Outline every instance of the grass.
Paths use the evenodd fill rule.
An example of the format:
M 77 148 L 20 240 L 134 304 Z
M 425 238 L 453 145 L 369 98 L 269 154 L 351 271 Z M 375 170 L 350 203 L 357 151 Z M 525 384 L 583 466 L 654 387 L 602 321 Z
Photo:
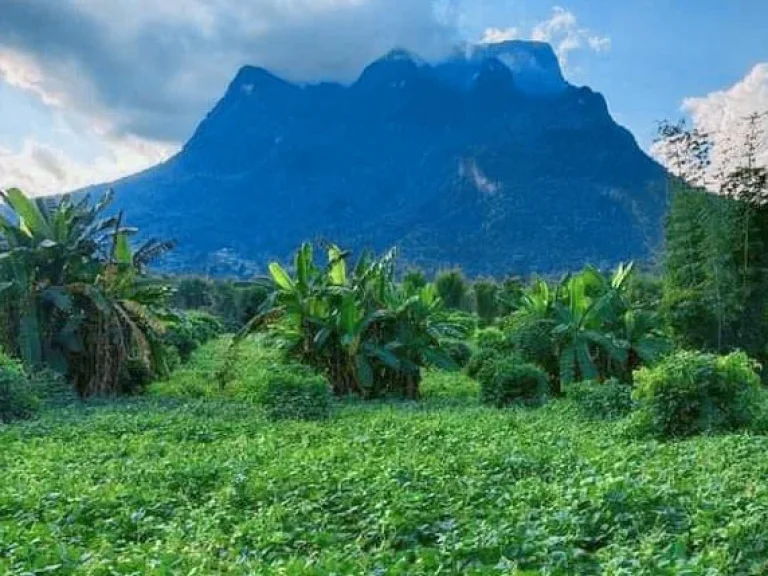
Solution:
M 0 574 L 45 574 L 762 574 L 768 572 L 768 466 L 766 437 L 742 435 L 704 437 L 676 443 L 632 440 L 620 422 L 588 421 L 565 400 L 534 410 L 493 410 L 476 405 L 476 386 L 461 375 L 429 374 L 423 403 L 340 404 L 331 420 L 319 423 L 269 422 L 255 405 L 243 400 L 245 375 L 234 393 L 238 400 L 209 392 L 196 399 L 182 398 L 175 383 L 163 384 L 150 398 L 49 412 L 36 421 L 0 428 Z M 194 361 L 201 382 L 215 360 L 210 348 Z

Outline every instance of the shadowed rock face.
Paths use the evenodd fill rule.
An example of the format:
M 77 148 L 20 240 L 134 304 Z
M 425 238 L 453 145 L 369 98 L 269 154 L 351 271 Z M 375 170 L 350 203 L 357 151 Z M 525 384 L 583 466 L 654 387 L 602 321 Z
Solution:
M 587 261 L 600 265 L 647 257 L 659 237 L 663 206 L 663 170 L 640 150 L 630 133 L 612 121 L 602 95 L 566 84 L 551 48 L 546 44 L 516 41 L 464 50 L 442 62 L 429 64 L 404 51 L 394 51 L 369 65 L 354 84 L 299 85 L 284 81 L 262 68 L 244 67 L 180 153 L 168 162 L 114 184 L 119 206 L 127 210 L 131 221 L 149 235 L 176 238 L 180 244 L 170 265 L 177 270 L 251 274 L 272 258 L 286 260 L 301 241 L 323 237 L 354 249 L 400 247 L 404 262 L 432 269 L 458 264 L 471 274 L 551 272 L 581 267 Z

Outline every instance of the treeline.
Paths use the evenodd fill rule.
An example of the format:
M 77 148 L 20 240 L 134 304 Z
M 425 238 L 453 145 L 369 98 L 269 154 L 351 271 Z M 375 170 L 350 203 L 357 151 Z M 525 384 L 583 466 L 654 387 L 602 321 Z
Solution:
M 768 357 L 768 176 L 765 166 L 759 164 L 757 154 L 761 134 L 758 127 L 759 115 L 748 118 L 745 140 L 738 155 L 729 157 L 733 167 L 712 167 L 714 146 L 709 136 L 696 130 L 686 130 L 683 125 L 665 125 L 662 130 L 674 156 L 673 168 L 677 168 L 670 178 L 670 201 L 666 225 L 666 243 L 664 255 L 662 314 L 681 346 L 721 353 L 741 349 L 764 364 Z

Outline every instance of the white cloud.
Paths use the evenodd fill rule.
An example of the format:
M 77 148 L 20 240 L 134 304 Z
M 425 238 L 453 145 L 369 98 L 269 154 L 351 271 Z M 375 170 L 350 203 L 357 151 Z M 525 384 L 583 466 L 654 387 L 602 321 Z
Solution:
M 32 139 L 25 140 L 20 150 L 0 149 L 0 188 L 17 187 L 32 195 L 40 195 L 60 193 L 84 187 L 95 183 L 111 181 L 134 173 L 167 159 L 175 150 L 174 146 L 144 140 L 134 137 L 127 137 L 121 140 L 105 141 L 100 152 L 87 161 L 78 161 L 68 156 L 64 152 Z
M 609 37 L 599 36 L 589 36 L 588 41 L 589 47 L 594 51 L 598 53 L 606 52 L 610 51 L 611 47 L 611 40 Z
M 503 28 L 492 27 L 486 29 L 480 42 L 484 44 L 493 44 L 518 39 L 520 36 L 518 28 L 513 27 Z
M 559 6 L 554 6 L 551 18 L 535 25 L 531 33 L 531 39 L 551 43 L 557 54 L 562 66 L 567 68 L 570 54 L 579 49 L 586 48 L 599 53 L 609 51 L 611 46 L 610 38 L 596 35 L 586 28 L 580 26 L 578 20 L 573 12 Z
M 715 155 L 712 161 L 716 167 L 725 167 L 743 152 L 743 145 L 748 125 L 746 118 L 752 114 L 763 114 L 768 112 L 768 63 L 759 63 L 746 76 L 727 89 L 712 92 L 704 96 L 685 98 L 681 109 L 689 115 L 697 128 L 711 135 L 715 145 Z M 763 133 L 759 147 L 759 159 L 763 164 L 768 165 L 768 116 L 763 115 L 759 122 Z
M 431 0 L 177 0 L 168 3 L 155 0 L 73 0 L 64 3 L 47 0 L 0 0 L 0 82 L 23 90 L 46 105 L 59 121 L 71 127 L 74 142 L 97 150 L 86 159 L 56 151 L 49 134 L 37 133 L 0 153 L 0 186 L 23 185 L 35 191 L 56 191 L 115 178 L 146 167 L 176 150 L 225 90 L 238 68 L 245 64 L 260 64 L 294 80 L 350 80 L 369 62 L 397 45 L 432 58 L 456 44 L 456 28 L 448 22 L 454 12 L 445 9 L 438 15 Z M 11 108 L 4 108 L 0 96 L 0 125 L 14 120 Z
M 745 165 L 746 138 L 751 129 L 749 117 L 757 114 L 757 131 L 756 154 L 758 164 L 768 167 L 768 63 L 758 63 L 744 77 L 729 87 L 700 96 L 685 98 L 680 110 L 690 117 L 689 127 L 707 135 L 712 142 L 711 165 L 702 176 L 702 183 L 716 190 L 721 176 L 736 168 Z M 666 142 L 656 142 L 651 149 L 651 154 L 676 174 L 686 170 L 676 159 L 680 157 L 680 151 Z
M 23 90 L 50 109 L 57 123 L 68 126 L 74 143 L 65 156 L 50 134 L 36 133 L 0 153 L 0 187 L 21 184 L 35 191 L 58 191 L 116 178 L 151 165 L 176 151 L 215 102 L 242 64 L 259 64 L 293 80 L 352 80 L 366 64 L 394 47 L 402 47 L 432 60 L 443 55 L 459 43 L 461 15 L 473 9 L 475 0 L 221 0 L 130 0 L 71 0 L 67 2 L 47 0 L 0 0 L 0 81 Z M 579 49 L 601 52 L 610 48 L 610 41 L 581 27 L 573 13 L 556 7 L 550 19 L 525 32 L 515 27 L 488 27 L 482 40 L 492 42 L 528 37 L 552 43 L 565 66 L 570 53 Z M 0 95 L 0 125 L 12 118 L 13 110 L 4 109 Z M 75 153 L 71 148 L 89 148 L 90 154 Z

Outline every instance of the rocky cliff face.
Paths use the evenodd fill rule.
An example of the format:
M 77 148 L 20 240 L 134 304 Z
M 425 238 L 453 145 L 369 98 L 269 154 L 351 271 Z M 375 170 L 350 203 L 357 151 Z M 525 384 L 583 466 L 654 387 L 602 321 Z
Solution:
M 131 221 L 149 234 L 176 238 L 179 242 L 174 268 L 201 271 L 214 263 L 218 272 L 248 273 L 271 258 L 286 259 L 301 241 L 322 237 L 354 249 L 400 247 L 405 262 L 433 269 L 457 264 L 471 274 L 550 272 L 579 267 L 588 261 L 599 265 L 646 257 L 660 234 L 663 170 L 641 151 L 630 133 L 612 121 L 602 95 L 566 84 L 550 46 L 538 43 L 511 42 L 465 50 L 435 65 L 403 51 L 394 51 L 369 65 L 352 85 L 331 84 L 301 85 L 284 81 L 262 68 L 244 67 L 180 153 L 166 163 L 115 184 L 119 204 L 127 209 Z

